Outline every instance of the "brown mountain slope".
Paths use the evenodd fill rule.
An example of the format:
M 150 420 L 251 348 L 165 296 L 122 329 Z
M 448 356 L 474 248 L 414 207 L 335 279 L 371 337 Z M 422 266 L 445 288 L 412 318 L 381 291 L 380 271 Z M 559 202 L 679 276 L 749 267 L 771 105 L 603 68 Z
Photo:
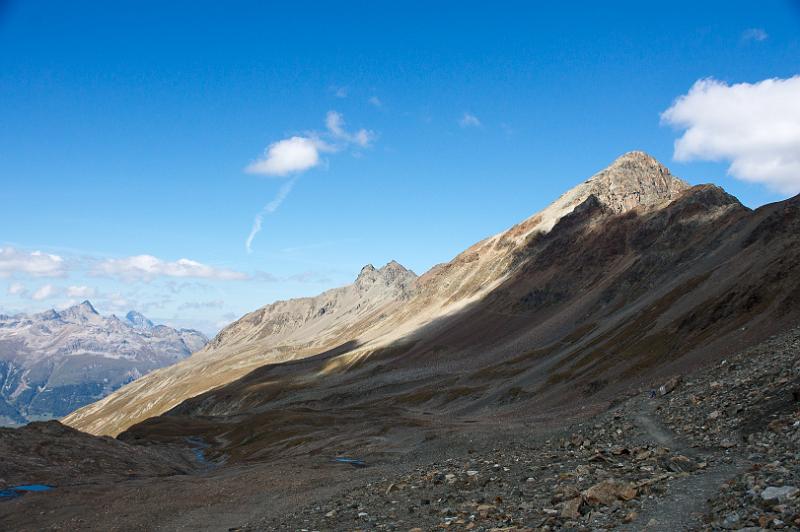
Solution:
M 343 365 L 350 365 L 377 349 L 389 347 L 435 322 L 456 314 L 485 296 L 512 276 L 521 265 L 520 256 L 530 239 L 550 231 L 559 220 L 592 197 L 600 201 L 608 213 L 642 212 L 663 207 L 689 186 L 653 158 L 641 152 L 631 152 L 620 157 L 607 168 L 564 194 L 544 210 L 505 232 L 479 242 L 446 264 L 436 266 L 417 280 L 398 263 L 391 263 L 379 271 L 366 267 L 354 285 L 330 291 L 317 297 L 275 303 L 245 316 L 221 332 L 206 348 L 185 362 L 154 373 L 99 402 L 82 409 L 65 418 L 64 423 L 95 434 L 116 434 L 138 421 L 160 414 L 189 398 L 232 381 L 265 364 L 313 356 L 346 344 L 350 347 L 348 357 L 334 358 L 322 371 L 332 371 Z
M 378 270 L 371 265 L 365 266 L 353 284 L 327 291 L 315 297 L 276 302 L 246 315 L 220 332 L 205 348 L 189 359 L 152 373 L 102 400 L 76 411 L 65 418 L 64 423 L 90 433 L 115 435 L 133 423 L 164 412 L 186 399 L 233 380 L 264 364 L 285 361 L 315 353 L 329 345 L 335 345 L 343 338 L 351 337 L 361 321 L 383 313 L 392 302 L 406 300 L 410 295 L 416 275 L 393 261 Z
M 800 196 L 751 211 L 717 187 L 705 185 L 682 190 L 672 202 L 652 204 L 646 208 L 618 209 L 591 192 L 548 231 L 518 231 L 527 235 L 501 255 L 506 265 L 505 276 L 486 276 L 488 288 L 463 281 L 455 291 L 433 282 L 444 270 L 457 269 L 464 281 L 492 267 L 480 254 L 491 255 L 515 229 L 478 245 L 478 266 L 460 267 L 463 257 L 418 279 L 415 296 L 399 305 L 383 327 L 400 324 L 393 332 L 352 338 L 324 352 L 300 360 L 262 366 L 238 380 L 188 400 L 163 415 L 137 424 L 120 437 L 126 440 L 155 439 L 201 435 L 216 442 L 216 452 L 237 460 L 257 460 L 271 456 L 334 449 L 387 452 L 442 432 L 467 432 L 471 423 L 540 421 L 591 410 L 646 382 L 708 362 L 727 350 L 737 351 L 797 322 L 800 315 Z M 419 319 L 432 306 L 449 310 Z M 420 325 L 408 333 L 403 329 L 409 321 Z M 455 305 L 453 295 L 468 292 Z

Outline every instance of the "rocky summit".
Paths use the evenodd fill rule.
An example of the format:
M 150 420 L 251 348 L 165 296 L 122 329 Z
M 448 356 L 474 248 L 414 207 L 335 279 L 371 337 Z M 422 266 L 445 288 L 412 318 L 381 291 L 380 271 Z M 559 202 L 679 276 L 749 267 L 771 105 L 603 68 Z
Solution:
M 648 154 L 631 151 L 568 191 L 542 211 L 418 276 L 396 262 L 363 268 L 352 283 L 312 297 L 274 302 L 239 318 L 194 355 L 146 375 L 66 417 L 62 422 L 0 432 L 0 449 L 20 449 L 48 437 L 58 451 L 38 447 L 34 457 L 13 451 L 0 467 L 1 490 L 30 479 L 53 486 L 60 494 L 29 494 L 0 504 L 0 520 L 14 527 L 77 529 L 345 530 L 744 530 L 800 528 L 800 401 L 800 196 L 752 210 L 715 185 L 689 186 Z M 103 473 L 111 459 L 127 453 L 141 457 L 141 467 L 113 468 Z M 130 314 L 124 327 L 138 331 L 154 330 L 144 317 Z M 87 313 L 85 324 L 99 320 Z

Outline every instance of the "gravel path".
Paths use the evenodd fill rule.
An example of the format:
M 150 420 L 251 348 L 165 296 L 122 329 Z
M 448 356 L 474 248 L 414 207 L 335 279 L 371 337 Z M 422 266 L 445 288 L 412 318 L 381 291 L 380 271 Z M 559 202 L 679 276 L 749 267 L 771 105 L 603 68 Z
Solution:
M 727 457 L 696 474 L 673 480 L 665 497 L 643 500 L 640 513 L 636 524 L 623 525 L 620 530 L 632 531 L 645 530 L 653 532 L 671 532 L 679 530 L 696 530 L 703 527 L 703 516 L 707 513 L 709 500 L 719 492 L 722 485 L 744 471 L 748 464 L 740 457 Z M 714 461 L 713 453 L 703 452 L 688 445 L 685 441 L 656 419 L 652 402 L 641 404 L 639 413 L 634 416 L 635 423 L 658 444 L 695 459 Z

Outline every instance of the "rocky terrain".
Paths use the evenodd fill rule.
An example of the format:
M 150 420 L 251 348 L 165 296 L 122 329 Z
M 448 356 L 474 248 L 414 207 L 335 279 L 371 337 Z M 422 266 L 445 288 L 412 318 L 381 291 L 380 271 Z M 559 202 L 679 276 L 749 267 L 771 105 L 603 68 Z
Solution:
M 688 377 L 669 379 L 657 388 L 643 390 L 587 422 L 566 427 L 563 433 L 528 441 L 528 435 L 492 442 L 497 447 L 487 448 L 477 442 L 465 452 L 455 448 L 445 459 L 415 467 L 403 475 L 374 478 L 365 485 L 281 518 L 247 525 L 248 530 L 422 530 L 445 529 L 466 530 L 645 529 L 649 530 L 720 529 L 731 530 L 800 529 L 800 329 L 796 329 Z
M 796 393 L 800 375 L 800 327 L 691 373 L 644 384 L 602 409 L 592 404 L 572 419 L 511 421 L 486 417 L 456 426 L 439 417 L 420 444 L 387 454 L 377 449 L 355 455 L 365 467 L 334 462 L 336 456 L 351 456 L 346 448 L 235 466 L 222 461 L 189 465 L 177 447 L 145 441 L 140 446 L 82 434 L 52 422 L 14 430 L 0 430 L 0 451 L 12 459 L 0 465 L 0 489 L 18 482 L 42 481 L 56 486 L 54 492 L 28 495 L 0 503 L 0 520 L 15 530 L 321 530 L 474 530 L 478 531 L 615 530 L 790 530 L 800 528 L 800 439 L 800 402 Z M 40 448 L 44 436 L 55 449 L 31 456 L 13 445 Z M 89 498 L 98 509 L 89 514 L 80 510 Z M 103 467 L 91 467 L 96 459 Z
M 88 300 L 61 311 L 52 310 L 32 315 L 0 316 L 0 425 L 14 425 L 33 420 L 50 419 L 63 416 L 84 405 L 95 401 L 124 385 L 157 368 L 179 361 L 205 345 L 207 338 L 199 331 L 183 329 L 178 330 L 162 325 L 156 325 L 139 313 L 130 311 L 124 319 L 100 316 Z

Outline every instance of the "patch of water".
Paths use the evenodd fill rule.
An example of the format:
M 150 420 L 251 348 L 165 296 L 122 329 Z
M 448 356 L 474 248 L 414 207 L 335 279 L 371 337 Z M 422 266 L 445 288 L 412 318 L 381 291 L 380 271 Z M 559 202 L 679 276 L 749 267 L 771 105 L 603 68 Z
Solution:
M 345 457 L 337 457 L 333 459 L 336 462 L 349 464 L 355 467 L 366 467 L 366 463 L 362 460 L 353 458 Z
M 53 486 L 41 484 L 28 484 L 24 485 L 14 486 L 6 489 L 0 490 L 0 500 L 15 498 L 20 496 L 27 492 L 43 492 L 52 490 Z
M 205 456 L 205 449 L 211 446 L 200 437 L 188 437 L 184 440 L 189 444 L 192 451 L 197 461 L 202 464 L 208 466 L 213 466 L 214 464 L 208 460 Z

